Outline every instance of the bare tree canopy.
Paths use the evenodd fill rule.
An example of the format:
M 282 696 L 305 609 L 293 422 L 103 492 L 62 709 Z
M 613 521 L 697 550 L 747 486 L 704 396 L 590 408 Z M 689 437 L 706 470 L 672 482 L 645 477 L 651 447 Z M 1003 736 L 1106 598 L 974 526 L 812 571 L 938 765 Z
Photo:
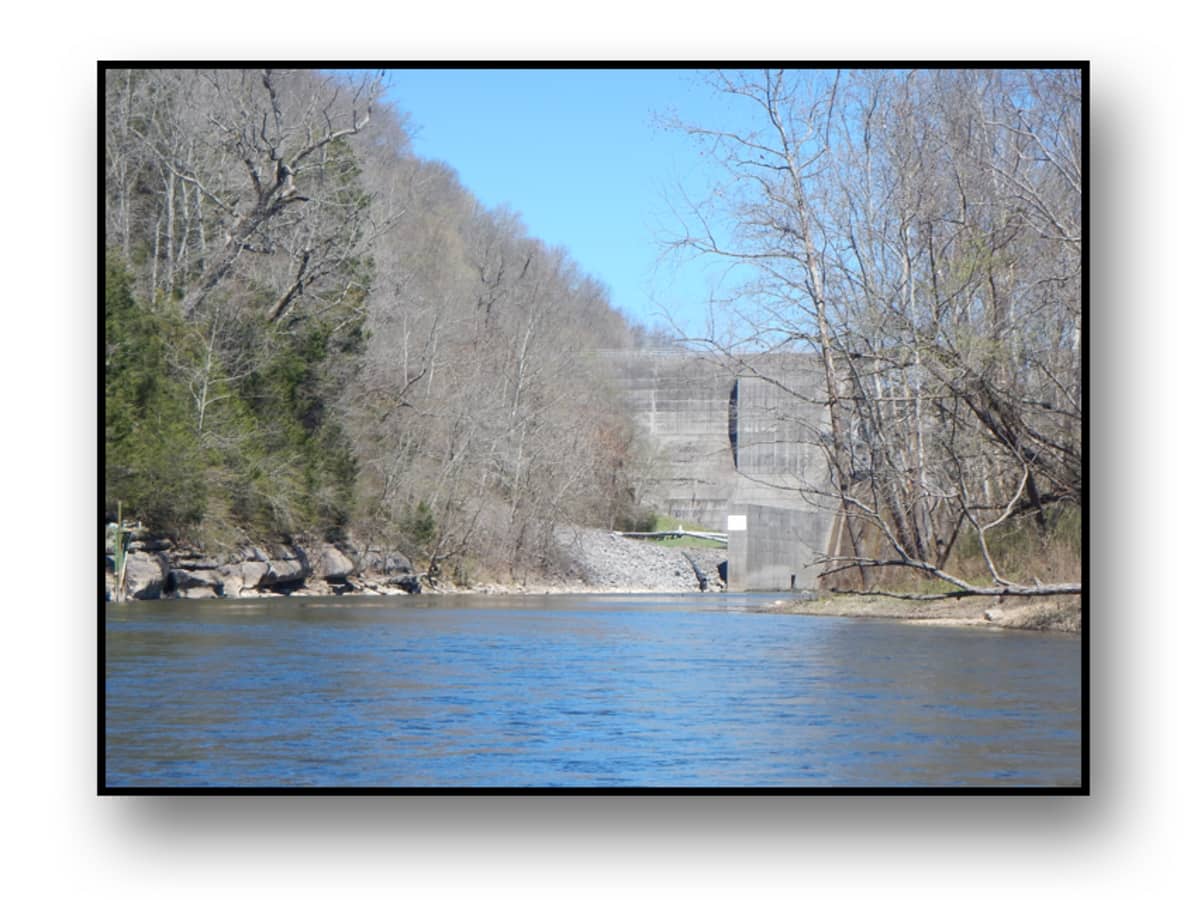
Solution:
M 554 522 L 614 525 L 637 504 L 637 445 L 632 425 L 590 350 L 631 345 L 638 335 L 610 304 L 605 286 L 580 271 L 567 254 L 531 237 L 513 211 L 483 209 L 448 166 L 413 156 L 403 115 L 382 101 L 385 78 L 376 72 L 348 75 L 264 69 L 146 70 L 106 72 L 106 236 L 109 252 L 106 313 L 106 495 L 159 527 L 222 539 L 311 531 L 343 533 L 402 547 L 434 571 L 464 567 L 468 558 L 498 574 L 521 575 L 540 566 Z
M 1077 530 L 1082 501 L 1083 399 L 1081 370 L 1083 198 L 1082 71 L 1077 69 L 945 70 L 716 72 L 710 86 L 738 103 L 739 125 L 674 122 L 723 167 L 724 180 L 707 196 L 683 198 L 673 252 L 726 260 L 737 288 L 712 300 L 731 330 L 688 336 L 744 365 L 748 354 L 765 351 L 818 353 L 825 371 L 830 431 L 809 435 L 829 456 L 830 483 L 807 488 L 841 514 L 840 531 L 825 560 L 827 584 L 875 591 L 880 572 L 902 569 L 944 584 L 942 595 L 1079 593 L 1079 581 L 1018 583 L 1006 573 L 994 550 L 1017 520 L 1032 519 L 1043 536 L 1063 522 Z M 985 578 L 968 579 L 947 568 L 966 553 L 981 561 Z

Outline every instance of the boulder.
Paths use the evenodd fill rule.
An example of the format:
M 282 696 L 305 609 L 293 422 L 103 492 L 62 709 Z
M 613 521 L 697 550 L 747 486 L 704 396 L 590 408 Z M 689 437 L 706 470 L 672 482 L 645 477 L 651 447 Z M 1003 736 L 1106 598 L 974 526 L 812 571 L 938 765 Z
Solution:
M 355 570 L 354 562 L 336 547 L 331 545 L 324 545 L 321 549 L 318 566 L 318 574 L 328 582 L 344 582 Z
M 210 570 L 196 570 L 175 568 L 170 570 L 167 582 L 169 591 L 178 597 L 184 597 L 194 599 L 224 596 L 224 580 L 217 572 Z
M 251 590 L 264 589 L 268 584 L 269 565 L 263 561 L 252 560 L 241 563 L 236 572 L 240 577 L 241 583 L 240 590 Z
M 299 586 L 310 574 L 307 566 L 299 559 L 293 558 L 291 559 L 271 559 L 268 565 L 268 572 L 264 581 L 270 586 L 276 588 L 285 588 L 291 586 Z
M 411 562 L 404 554 L 394 551 L 368 550 L 361 555 L 359 562 L 361 571 L 374 572 L 385 575 L 398 575 L 409 574 L 414 571 Z
M 240 595 L 244 583 L 241 571 L 241 564 L 227 564 L 219 567 L 216 572 L 223 585 L 222 597 L 236 597 Z
M 410 594 L 417 594 L 421 593 L 421 588 L 419 576 L 412 574 L 405 574 L 391 577 L 387 579 L 386 584 L 393 586 L 398 587 Z
M 126 598 L 131 599 L 153 599 L 161 597 L 168 573 L 166 558 L 160 554 L 137 551 L 128 554 L 126 562 L 125 576 Z

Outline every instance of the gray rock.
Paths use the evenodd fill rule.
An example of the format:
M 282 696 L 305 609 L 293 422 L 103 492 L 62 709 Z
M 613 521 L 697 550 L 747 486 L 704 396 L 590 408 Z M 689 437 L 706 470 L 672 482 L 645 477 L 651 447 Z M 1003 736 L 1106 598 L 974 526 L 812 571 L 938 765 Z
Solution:
M 222 596 L 229 597 L 236 597 L 240 595 L 244 583 L 241 569 L 243 564 L 222 565 L 216 572 L 222 581 L 223 587 Z
M 405 574 L 388 578 L 386 582 L 389 585 L 398 587 L 410 594 L 417 594 L 421 593 L 421 588 L 419 576 L 412 574 Z
M 153 538 L 148 536 L 141 539 L 132 540 L 128 545 L 129 549 L 135 551 L 158 552 L 171 550 L 174 545 L 171 540 L 164 538 Z
M 128 554 L 125 573 L 126 596 L 130 599 L 153 599 L 161 597 L 168 572 L 166 560 L 162 555 L 138 551 Z
M 267 587 L 268 583 L 269 566 L 265 561 L 244 561 L 240 566 L 241 590 L 254 590 Z
M 361 554 L 359 562 L 360 570 L 380 573 L 386 575 L 395 575 L 408 574 L 414 572 L 411 562 L 404 554 L 394 551 L 368 550 Z
M 289 591 L 300 587 L 312 572 L 303 553 L 293 548 L 279 547 L 279 555 L 268 556 L 260 547 L 249 547 L 242 551 L 243 561 L 234 565 L 221 567 L 219 571 L 226 596 L 235 596 L 246 591 Z
M 176 596 L 192 598 L 201 598 L 223 596 L 225 587 L 224 580 L 216 571 L 207 570 L 177 569 L 170 570 L 168 580 L 171 590 Z
M 303 582 L 310 572 L 300 559 L 294 558 L 290 559 L 272 559 L 269 563 L 268 573 L 265 580 L 271 587 L 280 587 Z
M 216 559 L 205 557 L 189 557 L 175 556 L 175 564 L 177 568 L 189 570 L 215 570 L 220 567 L 220 563 Z
M 306 557 L 303 551 L 297 546 L 286 544 L 272 545 L 269 557 L 273 559 L 288 561 L 297 561 L 306 562 Z
M 223 596 L 223 585 L 217 585 L 216 588 L 210 587 L 195 587 L 176 592 L 175 597 L 183 599 L 210 599 Z
M 333 545 L 324 545 L 321 551 L 318 567 L 318 574 L 327 581 L 343 581 L 355 572 L 354 562 Z

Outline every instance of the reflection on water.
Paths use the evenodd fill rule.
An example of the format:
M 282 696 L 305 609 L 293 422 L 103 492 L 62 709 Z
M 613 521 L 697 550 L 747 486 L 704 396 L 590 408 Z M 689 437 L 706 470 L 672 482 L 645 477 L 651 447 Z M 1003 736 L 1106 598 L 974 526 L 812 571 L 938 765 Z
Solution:
M 929 627 L 875 621 L 746 614 L 757 598 L 482 597 L 474 596 L 342 598 L 275 598 L 258 601 L 156 601 L 106 607 L 106 770 L 108 786 L 487 787 L 491 786 L 644 787 L 1063 786 L 1081 781 L 1080 642 L 1074 637 Z

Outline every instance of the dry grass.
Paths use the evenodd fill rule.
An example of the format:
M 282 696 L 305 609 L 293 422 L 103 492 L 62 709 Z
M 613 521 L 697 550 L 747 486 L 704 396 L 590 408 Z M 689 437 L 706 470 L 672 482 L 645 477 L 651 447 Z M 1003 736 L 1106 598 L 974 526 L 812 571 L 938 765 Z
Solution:
M 1082 518 L 1079 508 L 1063 506 L 1047 509 L 1047 529 L 1041 531 L 1032 515 L 1017 517 L 987 532 L 989 553 L 999 575 L 1009 581 L 1022 584 L 1082 582 Z M 994 583 L 976 536 L 973 532 L 964 531 L 959 537 L 944 568 L 948 572 L 974 585 L 990 587 Z M 925 576 L 911 569 L 894 567 L 871 569 L 869 585 L 872 589 L 909 593 L 932 593 L 947 590 L 950 586 L 945 582 Z M 823 580 L 823 587 L 829 590 L 853 590 L 861 585 L 856 572 L 847 571 L 834 578 Z M 864 538 L 864 555 L 885 558 L 889 553 L 879 533 L 869 533 Z
M 998 602 L 996 598 L 974 597 L 930 601 L 847 594 L 809 599 L 781 600 L 761 611 L 776 613 L 889 619 L 929 625 L 995 628 L 1078 633 L 1082 626 L 1081 600 L 1078 596 L 1022 598 L 1010 597 Z

